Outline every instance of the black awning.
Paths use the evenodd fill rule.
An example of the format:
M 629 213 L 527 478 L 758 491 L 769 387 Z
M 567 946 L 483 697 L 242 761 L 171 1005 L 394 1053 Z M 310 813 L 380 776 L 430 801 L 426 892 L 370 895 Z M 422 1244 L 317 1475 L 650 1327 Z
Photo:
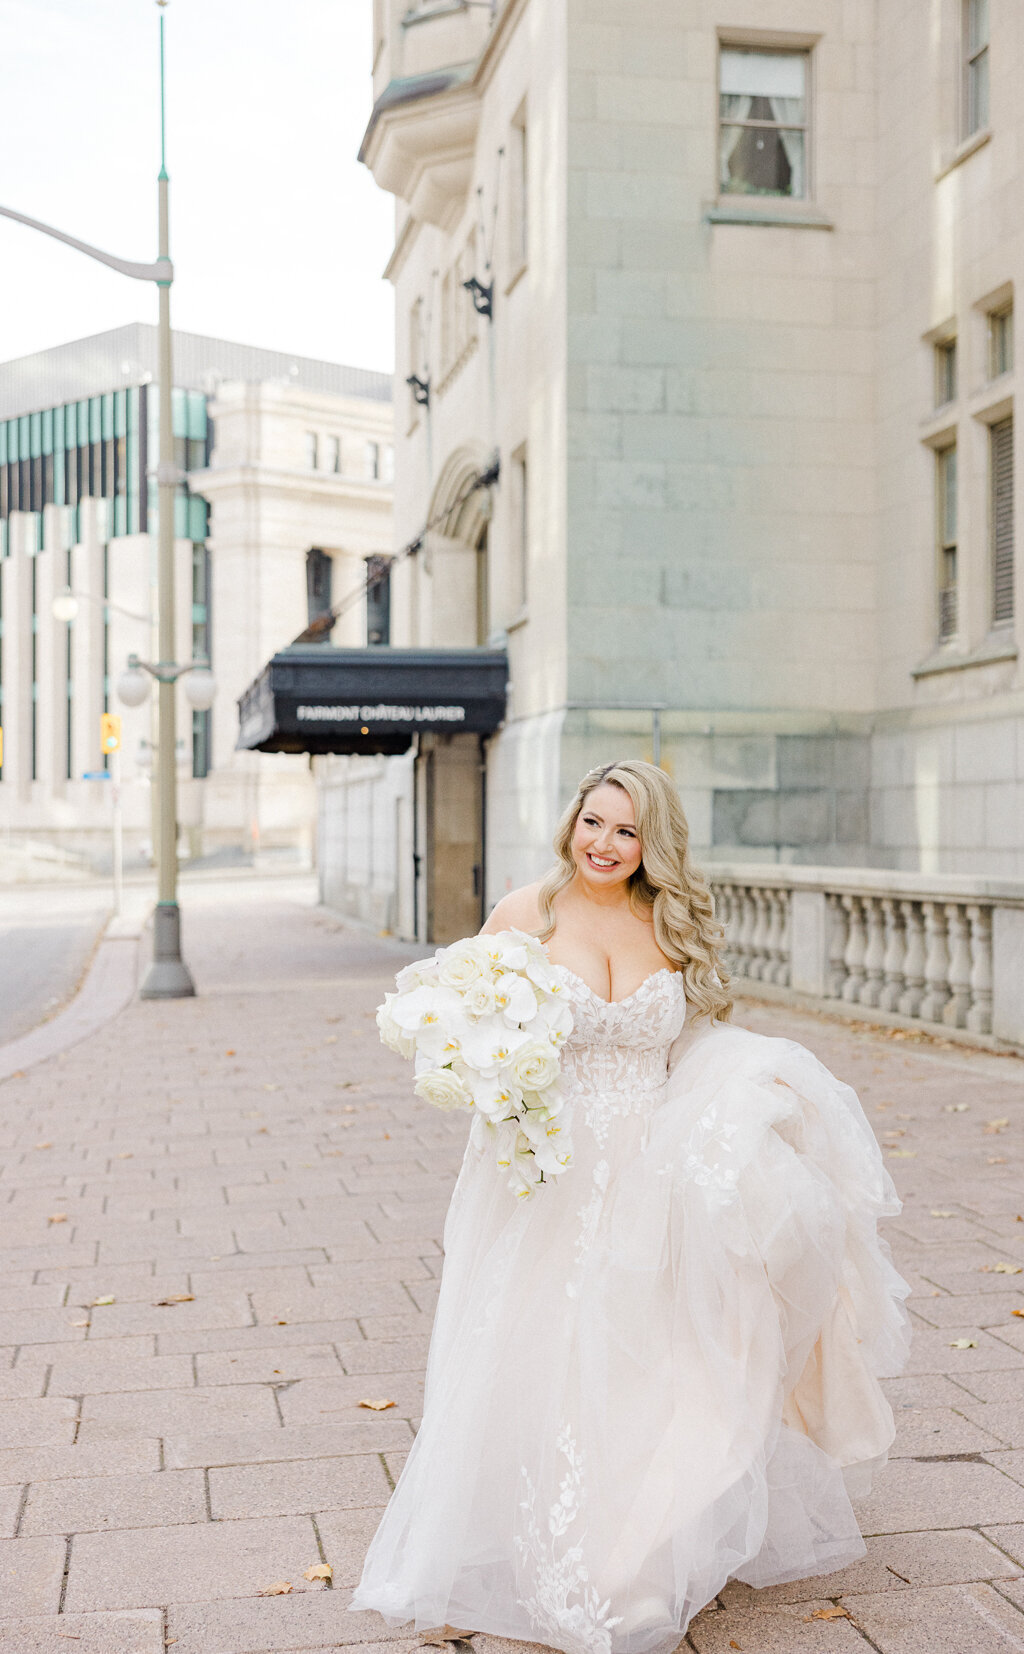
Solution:
M 416 733 L 494 733 L 505 717 L 508 668 L 506 652 L 484 648 L 419 649 L 379 646 L 353 650 L 325 645 L 292 645 L 275 655 L 240 700 L 239 748 L 263 751 L 350 754 L 399 754 L 408 750 Z

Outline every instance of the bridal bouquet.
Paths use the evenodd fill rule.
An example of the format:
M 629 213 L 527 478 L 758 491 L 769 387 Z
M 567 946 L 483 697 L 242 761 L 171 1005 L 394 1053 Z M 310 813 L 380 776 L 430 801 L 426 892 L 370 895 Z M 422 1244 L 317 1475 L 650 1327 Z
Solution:
M 409 965 L 397 975 L 397 992 L 387 994 L 376 1015 L 381 1038 L 386 1047 L 415 1061 L 415 1093 L 438 1108 L 476 1110 L 475 1130 L 494 1141 L 498 1166 L 511 1170 L 509 1185 L 520 1198 L 530 1197 L 539 1184 L 557 1177 L 571 1164 L 572 1147 L 560 1118 L 564 1103 L 558 1085 L 560 1070 L 559 1050 L 574 1025 L 567 990 L 536 939 L 520 931 L 509 930 L 456 942 L 429 959 Z

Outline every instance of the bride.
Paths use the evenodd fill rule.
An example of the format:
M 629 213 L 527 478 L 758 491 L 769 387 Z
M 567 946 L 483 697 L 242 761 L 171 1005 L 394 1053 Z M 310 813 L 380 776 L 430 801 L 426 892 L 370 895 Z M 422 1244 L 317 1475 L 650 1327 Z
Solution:
M 448 1624 L 583 1654 L 640 1654 L 675 1647 L 691 1619 L 733 1577 L 757 1587 L 837 1570 L 865 1554 L 850 1499 L 866 1492 L 894 1437 L 893 1417 L 877 1379 L 901 1371 L 910 1339 L 903 1283 L 875 1226 L 900 1206 L 857 1098 L 798 1043 L 735 1029 L 709 890 L 688 859 L 686 817 L 670 779 L 652 764 L 628 760 L 589 771 L 557 832 L 552 872 L 500 901 L 483 929 L 535 932 L 565 983 L 576 1021 L 562 1060 L 575 1149 L 572 1171 L 531 1201 L 511 1202 L 492 1157 L 471 1138 L 447 1218 L 443 1278 L 428 1365 L 424 1422 L 368 1555 L 352 1607 L 425 1628 Z

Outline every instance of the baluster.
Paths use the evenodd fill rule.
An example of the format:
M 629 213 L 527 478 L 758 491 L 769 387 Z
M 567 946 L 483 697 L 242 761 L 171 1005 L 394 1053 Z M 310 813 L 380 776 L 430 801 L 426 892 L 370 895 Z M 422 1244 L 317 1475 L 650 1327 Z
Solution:
M 842 996 L 845 1001 L 857 1003 L 865 980 L 865 968 L 864 963 L 867 941 L 862 904 L 857 896 L 845 895 L 840 899 L 848 917 L 848 935 L 844 958 L 846 973 Z
M 867 919 L 867 939 L 864 961 L 866 978 L 860 990 L 859 1003 L 868 1006 L 878 1006 L 884 979 L 885 936 L 883 912 L 878 899 L 872 895 L 861 898 Z
M 927 944 L 926 949 L 925 975 L 927 990 L 921 1005 L 920 1015 L 923 1020 L 941 1022 L 944 1008 L 950 997 L 948 985 L 949 959 L 946 938 L 946 916 L 943 904 L 935 901 L 925 901 L 922 905 L 924 914 Z
M 903 969 L 906 947 L 906 930 L 899 902 L 891 898 L 883 898 L 881 904 L 884 919 L 886 942 L 883 966 L 885 979 L 878 1002 L 880 1008 L 889 1011 L 897 1010 L 905 983 Z
M 971 967 L 970 926 L 966 910 L 959 903 L 949 903 L 945 908 L 949 934 L 950 954 L 948 977 L 951 996 L 942 1013 L 942 1020 L 948 1027 L 965 1028 L 971 1000 Z
M 764 889 L 756 888 L 751 893 L 755 911 L 753 933 L 751 938 L 748 973 L 753 980 L 761 979 L 764 968 L 768 915 Z
M 765 889 L 766 918 L 764 950 L 764 958 L 761 975 L 762 980 L 770 982 L 775 981 L 775 969 L 780 949 L 781 913 L 778 891 Z
M 971 965 L 970 980 L 971 1002 L 966 1021 L 967 1028 L 976 1033 L 990 1033 L 992 1025 L 993 974 L 992 969 L 992 913 L 990 908 L 972 905 L 967 908 L 971 937 Z
M 739 894 L 741 912 L 737 932 L 737 943 L 736 947 L 737 961 L 736 969 L 738 974 L 745 977 L 749 976 L 749 966 L 751 942 L 754 922 L 756 916 L 750 888 L 744 887 Z
M 776 961 L 773 973 L 773 981 L 784 986 L 788 985 L 790 980 L 790 955 L 791 939 L 790 935 L 791 897 L 789 890 L 778 890 L 776 895 L 779 911 L 779 921 L 776 951 Z
M 739 953 L 738 949 L 739 931 L 742 914 L 742 899 L 740 889 L 736 886 L 731 884 L 724 887 L 725 909 L 723 917 L 726 933 L 726 953 L 727 967 L 732 975 L 739 971 Z
M 924 920 L 918 903 L 912 900 L 901 900 L 900 906 L 904 919 L 907 940 L 903 969 L 906 987 L 900 997 L 897 1008 L 902 1015 L 913 1017 L 919 1016 L 925 988 L 925 947 Z
M 846 978 L 845 953 L 848 937 L 847 915 L 842 905 L 841 898 L 834 894 L 828 894 L 826 901 L 827 918 L 829 927 L 828 960 L 826 994 L 828 998 L 841 999 Z

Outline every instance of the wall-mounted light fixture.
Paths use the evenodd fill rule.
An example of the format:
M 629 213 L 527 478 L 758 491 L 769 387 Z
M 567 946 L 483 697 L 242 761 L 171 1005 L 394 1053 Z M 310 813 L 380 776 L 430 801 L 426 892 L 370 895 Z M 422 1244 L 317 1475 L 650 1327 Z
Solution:
M 493 282 L 485 286 L 474 276 L 463 282 L 463 287 L 470 293 L 476 312 L 481 315 L 493 320 Z
M 425 407 L 429 407 L 430 399 L 430 378 L 424 379 L 415 374 L 407 377 L 406 382 L 412 389 L 415 404 Z

